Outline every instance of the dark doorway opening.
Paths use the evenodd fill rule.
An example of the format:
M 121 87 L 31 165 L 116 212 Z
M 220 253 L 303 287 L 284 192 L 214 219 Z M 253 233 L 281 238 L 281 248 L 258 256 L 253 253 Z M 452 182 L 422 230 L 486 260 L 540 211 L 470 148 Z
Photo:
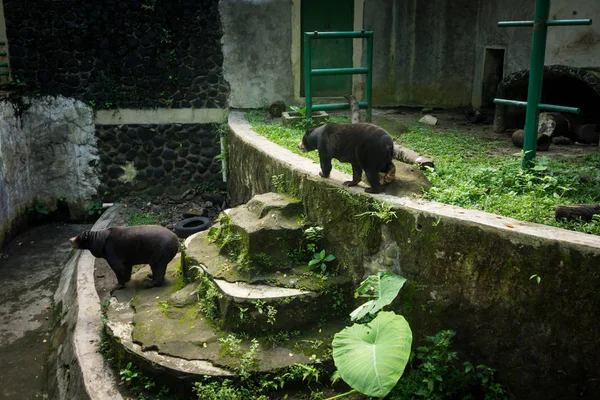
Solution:
M 499 48 L 486 48 L 484 56 L 484 64 L 482 82 L 482 90 L 481 107 L 492 108 L 494 105 L 493 101 L 496 97 L 498 85 L 503 78 L 505 49 Z

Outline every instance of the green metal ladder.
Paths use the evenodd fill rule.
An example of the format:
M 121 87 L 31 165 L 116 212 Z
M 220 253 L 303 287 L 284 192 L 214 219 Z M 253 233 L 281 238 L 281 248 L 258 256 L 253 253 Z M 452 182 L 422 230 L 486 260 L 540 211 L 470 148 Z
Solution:
M 313 105 L 312 92 L 312 84 L 311 80 L 312 76 L 335 75 L 360 74 L 366 74 L 366 101 L 358 101 L 359 108 L 366 109 L 366 120 L 370 123 L 372 112 L 372 70 L 373 48 L 373 31 L 325 32 L 315 32 L 304 32 L 304 71 L 306 110 L 306 119 L 312 119 L 312 111 L 318 111 L 344 109 L 349 109 L 349 103 L 342 103 Z M 312 69 L 312 63 L 311 40 L 322 39 L 337 39 L 339 38 L 353 39 L 358 38 L 367 39 L 366 56 L 366 67 L 347 68 Z
M 495 98 L 493 103 L 513 106 L 526 107 L 526 118 L 523 149 L 524 153 L 522 163 L 522 168 L 526 169 L 531 167 L 535 164 L 539 115 L 540 109 L 573 113 L 577 114 L 581 112 L 579 108 L 545 104 L 540 103 L 541 99 L 547 32 L 547 26 L 592 25 L 592 19 L 554 20 L 548 20 L 550 5 L 550 0 L 536 0 L 535 6 L 534 21 L 506 21 L 497 23 L 499 27 L 528 27 L 533 26 L 533 35 L 528 91 L 527 102 Z
M 9 66 L 7 56 L 8 56 L 7 52 L 6 43 L 5 41 L 0 41 L 0 87 L 10 85 L 9 77 L 10 73 L 8 68 Z

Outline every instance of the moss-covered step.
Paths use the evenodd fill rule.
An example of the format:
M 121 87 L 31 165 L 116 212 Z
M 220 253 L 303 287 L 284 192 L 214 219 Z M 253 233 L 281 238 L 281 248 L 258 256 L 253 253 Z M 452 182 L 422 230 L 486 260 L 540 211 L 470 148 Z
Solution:
M 331 306 L 337 299 L 348 298 L 352 293 L 352 282 L 348 276 L 327 276 L 311 270 L 307 265 L 298 266 L 284 271 L 253 273 L 240 269 L 238 263 L 219 253 L 217 245 L 211 242 L 206 232 L 199 232 L 185 241 L 185 263 L 184 272 L 189 280 L 204 280 L 206 285 L 213 285 L 212 293 L 217 305 L 218 326 L 223 329 L 258 333 L 270 330 L 301 328 L 322 318 L 334 315 L 338 311 Z
M 220 224 L 210 229 L 210 234 L 219 245 L 220 253 L 226 255 L 234 255 L 247 264 L 263 271 L 272 271 L 289 266 L 288 253 L 297 248 L 302 239 L 302 231 L 301 218 L 303 207 L 300 201 L 275 193 L 265 193 L 254 197 L 246 204 L 224 211 L 219 220 Z
M 120 357 L 126 357 L 151 374 L 158 374 L 164 379 L 192 382 L 200 380 L 204 376 L 236 376 L 240 370 L 241 356 L 253 354 L 252 371 L 263 373 L 277 372 L 297 363 L 311 364 L 319 360 L 328 360 L 332 335 L 344 327 L 340 320 L 332 320 L 322 325 L 315 325 L 301 331 L 281 331 L 272 329 L 268 333 L 254 337 L 247 334 L 234 336 L 229 332 L 219 329 L 207 316 L 213 312 L 210 301 L 204 301 L 204 295 L 198 296 L 202 291 L 202 283 L 190 283 L 185 286 L 178 266 L 180 258 L 176 257 L 168 267 L 165 283 L 162 287 L 145 289 L 142 282 L 150 271 L 147 266 L 136 272 L 124 289 L 116 290 L 106 310 L 106 331 Z M 255 318 L 248 312 L 247 318 Z

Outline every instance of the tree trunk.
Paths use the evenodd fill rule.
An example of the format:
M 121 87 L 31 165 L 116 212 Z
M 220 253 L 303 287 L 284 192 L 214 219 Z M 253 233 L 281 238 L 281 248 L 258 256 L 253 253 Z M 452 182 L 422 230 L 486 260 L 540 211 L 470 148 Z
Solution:
M 419 165 L 420 169 L 426 169 L 426 167 L 434 168 L 434 162 L 430 159 L 420 155 L 416 152 L 407 148 L 405 148 L 399 145 L 395 144 L 394 147 L 394 158 L 406 163 L 411 164 L 415 164 Z
M 345 95 L 347 96 L 343 96 L 348 100 L 350 106 L 351 114 L 351 123 L 359 123 L 360 121 L 360 111 L 358 103 L 356 99 L 353 95 Z
M 594 215 L 600 215 L 600 204 L 579 204 L 577 205 L 560 205 L 555 208 L 555 219 L 559 220 L 563 219 L 572 220 L 580 218 L 584 221 L 591 221 Z

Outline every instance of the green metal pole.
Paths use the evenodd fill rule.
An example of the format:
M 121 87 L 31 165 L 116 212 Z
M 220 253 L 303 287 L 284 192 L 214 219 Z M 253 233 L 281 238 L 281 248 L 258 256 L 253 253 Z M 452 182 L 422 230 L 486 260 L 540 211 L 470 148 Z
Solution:
M 547 27 L 546 23 L 549 15 L 549 6 L 550 0 L 536 0 L 535 7 L 532 49 L 530 64 L 530 71 L 527 102 L 525 130 L 524 139 L 522 168 L 529 168 L 533 166 L 535 162 L 536 153 L 539 112 L 538 104 L 540 103 L 542 90 L 546 43 Z
M 312 66 L 311 61 L 311 40 L 308 32 L 304 32 L 304 71 L 305 93 L 305 97 L 306 119 L 312 120 L 312 105 L 311 70 Z
M 373 65 L 373 37 L 372 35 L 367 38 L 366 61 L 366 66 L 368 70 L 366 77 L 366 100 L 368 107 L 366 113 L 366 121 L 371 123 L 372 117 L 372 85 Z

